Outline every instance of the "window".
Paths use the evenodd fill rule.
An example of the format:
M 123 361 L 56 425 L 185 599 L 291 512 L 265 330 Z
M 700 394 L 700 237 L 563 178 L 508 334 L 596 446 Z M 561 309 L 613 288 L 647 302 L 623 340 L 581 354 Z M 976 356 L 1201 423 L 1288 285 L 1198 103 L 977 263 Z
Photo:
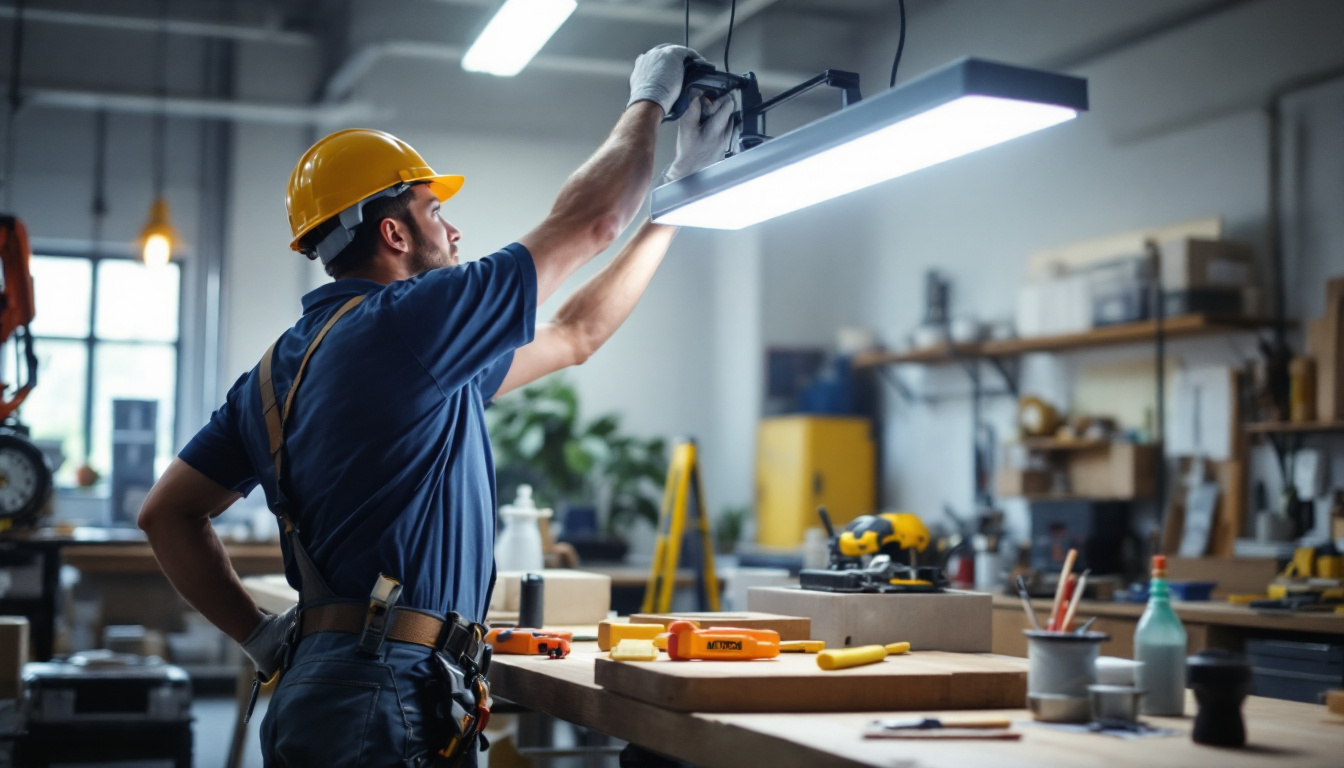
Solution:
M 46 255 L 34 255 L 31 266 L 37 312 L 31 328 L 39 361 L 38 382 L 19 413 L 35 439 L 61 440 L 65 461 L 55 477 L 59 485 L 74 486 L 75 469 L 86 461 L 105 478 L 111 470 L 112 400 L 128 398 L 158 401 L 156 463 L 159 472 L 172 460 L 176 397 L 181 276 L 177 263 L 153 269 L 129 258 Z

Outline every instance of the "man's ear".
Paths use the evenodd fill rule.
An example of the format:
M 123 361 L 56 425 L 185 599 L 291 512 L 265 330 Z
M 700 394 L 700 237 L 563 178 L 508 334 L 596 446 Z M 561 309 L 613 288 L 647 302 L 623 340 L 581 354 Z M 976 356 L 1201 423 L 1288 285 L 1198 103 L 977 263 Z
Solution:
M 408 253 L 412 247 L 408 229 L 402 222 L 394 218 L 389 217 L 382 219 L 379 223 L 379 235 L 384 244 L 390 248 L 401 253 Z

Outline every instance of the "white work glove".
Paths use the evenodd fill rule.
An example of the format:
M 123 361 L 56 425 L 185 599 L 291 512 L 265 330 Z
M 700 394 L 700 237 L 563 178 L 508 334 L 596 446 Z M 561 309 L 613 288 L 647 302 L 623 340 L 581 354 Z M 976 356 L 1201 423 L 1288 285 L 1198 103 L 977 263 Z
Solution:
M 662 107 L 664 114 L 668 113 L 681 92 L 686 59 L 699 58 L 698 54 L 690 48 L 672 44 L 662 44 L 651 49 L 637 58 L 630 80 L 631 94 L 627 107 L 641 100 L 653 101 Z
M 672 163 L 664 174 L 665 181 L 671 182 L 696 172 L 723 159 L 732 137 L 735 127 L 734 119 L 735 105 L 731 94 L 725 94 L 712 103 L 697 93 L 678 122 L 676 154 Z
M 266 680 L 271 680 L 283 662 L 284 646 L 290 635 L 291 628 L 298 618 L 298 606 L 296 605 L 279 615 L 269 614 L 264 616 L 261 622 L 242 645 L 242 650 L 253 662 L 262 678 Z

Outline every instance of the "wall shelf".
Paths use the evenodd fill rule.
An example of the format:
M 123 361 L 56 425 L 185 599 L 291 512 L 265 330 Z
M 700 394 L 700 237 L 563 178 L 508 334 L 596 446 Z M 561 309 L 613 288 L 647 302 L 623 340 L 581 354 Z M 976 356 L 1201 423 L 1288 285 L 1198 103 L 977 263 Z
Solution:
M 1286 434 L 1344 432 L 1344 422 L 1308 422 L 1304 423 L 1284 422 L 1253 422 L 1242 425 L 1245 431 L 1252 434 Z
M 1061 352 L 1152 341 L 1157 333 L 1156 320 L 1144 321 L 1100 327 L 1084 332 L 1051 336 L 997 340 L 974 344 L 947 345 L 899 353 L 891 352 L 867 352 L 855 356 L 853 366 L 860 368 L 897 364 L 947 364 L 967 359 L 1009 357 L 1042 352 Z M 1226 317 L 1197 314 L 1168 317 L 1163 320 L 1163 335 L 1169 339 L 1190 338 L 1271 328 L 1272 320 L 1260 318 Z
M 1022 439 L 1019 444 L 1030 450 L 1045 451 L 1081 451 L 1107 449 L 1116 441 L 1097 439 L 1081 439 L 1067 440 L 1049 437 L 1032 437 Z

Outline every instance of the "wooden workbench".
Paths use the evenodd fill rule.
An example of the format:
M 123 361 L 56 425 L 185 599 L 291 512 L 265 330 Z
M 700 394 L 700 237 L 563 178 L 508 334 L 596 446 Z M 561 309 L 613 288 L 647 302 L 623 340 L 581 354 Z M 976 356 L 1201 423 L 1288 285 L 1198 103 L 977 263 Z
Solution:
M 1241 649 L 1245 638 L 1257 636 L 1284 638 L 1293 635 L 1303 635 L 1305 639 L 1344 642 L 1344 615 L 1310 612 L 1267 611 L 1221 602 L 1190 602 L 1176 601 L 1171 604 L 1186 628 L 1189 650 L 1194 652 L 1208 648 Z M 1133 635 L 1144 604 L 1084 601 L 1078 606 L 1076 624 L 1094 616 L 1098 618 L 1092 629 L 1111 635 L 1112 639 L 1101 647 L 1102 654 L 1133 658 Z M 1029 624 L 1019 598 L 996 594 L 993 599 L 993 652 L 1007 655 L 1026 656 L 1026 642 L 1022 632 Z M 1052 600 L 1036 599 L 1031 602 L 1041 624 L 1048 618 Z
M 988 764 L 999 768 L 1055 766 L 1101 766 L 1147 768 L 1162 766 L 1237 768 L 1263 765 L 1271 758 L 1276 766 L 1337 766 L 1344 751 L 1344 719 L 1333 717 L 1322 706 L 1251 697 L 1244 706 L 1251 746 L 1243 750 L 1212 749 L 1194 744 L 1188 737 L 1190 718 L 1145 718 L 1152 724 L 1179 730 L 1182 736 L 1125 741 L 1106 736 L 1072 733 L 1030 723 L 1026 710 L 974 711 L 974 716 L 1007 717 L 1024 736 L 1017 742 L 927 742 L 864 740 L 860 732 L 869 721 L 894 713 L 718 714 L 678 713 L 611 693 L 594 684 L 595 643 L 575 643 L 572 655 L 565 660 L 495 656 L 490 676 L 494 695 L 556 717 L 709 768 L 834 766 L 848 768 L 905 766 L 963 768 Z M 953 719 L 968 712 L 921 713 Z M 1195 712 L 1193 698 L 1186 711 Z
M 867 722 L 894 713 L 822 713 L 734 714 L 678 713 L 606 691 L 595 684 L 596 643 L 579 642 L 568 659 L 550 660 L 537 657 L 496 656 L 490 674 L 494 695 L 520 705 L 709 768 L 834 766 L 846 768 L 907 766 L 961 768 L 982 765 L 1010 768 L 1064 766 L 1156 768 L 1163 766 L 1234 768 L 1261 766 L 1270 758 L 1278 768 L 1301 766 L 1337 766 L 1344 747 L 1344 719 L 1330 716 L 1325 707 L 1253 697 L 1245 705 L 1250 747 L 1241 751 L 1198 747 L 1189 738 L 1190 718 L 1147 718 L 1150 723 L 1180 730 L 1182 736 L 1125 741 L 1110 737 L 1070 733 L 1032 724 L 1026 710 L 974 711 L 975 716 L 1006 717 L 1024 734 L 1020 742 L 951 742 L 871 741 L 860 738 Z M 261 606 L 281 611 L 294 601 L 294 593 L 280 576 L 244 578 L 244 585 Z M 953 719 L 967 712 L 921 713 Z M 1186 711 L 1196 711 L 1191 699 Z

